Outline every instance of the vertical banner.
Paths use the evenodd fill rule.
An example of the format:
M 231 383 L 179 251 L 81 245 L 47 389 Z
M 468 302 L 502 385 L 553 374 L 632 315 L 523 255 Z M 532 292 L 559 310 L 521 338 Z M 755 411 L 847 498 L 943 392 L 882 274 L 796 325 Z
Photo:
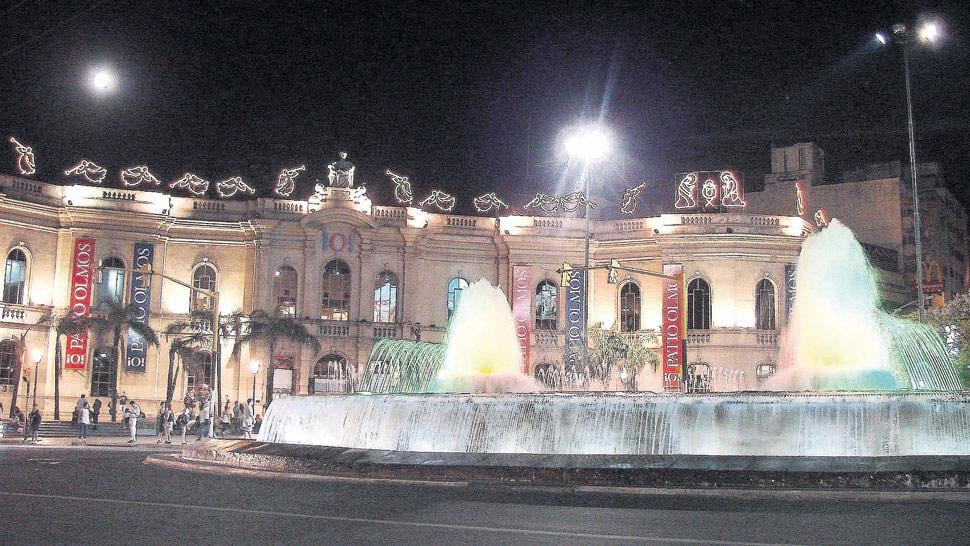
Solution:
M 684 363 L 684 305 L 683 268 L 682 264 L 663 264 L 663 274 L 674 278 L 664 278 L 662 295 L 663 329 L 663 387 L 665 391 L 674 391 L 679 392 L 681 388 L 681 375 Z
M 522 356 L 522 372 L 528 374 L 530 370 L 531 329 L 532 321 L 531 305 L 532 297 L 532 282 L 533 274 L 531 266 L 514 265 L 512 271 L 512 309 L 516 335 Z
M 93 266 L 95 247 L 95 241 L 91 239 L 76 239 L 72 259 L 70 285 L 70 313 L 76 318 L 84 318 L 90 315 L 94 267 Z M 64 368 L 69 369 L 85 369 L 88 351 L 88 336 L 85 332 L 68 336 L 65 352 L 65 361 Z
M 797 290 L 796 281 L 796 273 L 797 269 L 795 264 L 785 264 L 785 271 L 786 295 L 786 317 L 790 318 Z
M 570 270 L 566 292 L 566 351 L 564 361 L 565 369 L 581 365 L 582 350 L 586 343 L 583 334 L 583 327 L 585 319 L 585 301 L 586 297 L 585 290 L 585 278 L 586 272 L 582 270 Z
M 140 272 L 135 272 L 132 276 L 129 295 L 130 304 L 137 309 L 136 319 L 142 323 L 147 323 L 150 311 L 151 295 L 151 276 Z M 127 335 L 125 370 L 133 372 L 146 372 L 147 344 L 145 339 L 130 328 Z M 146 267 L 150 270 L 153 266 L 154 250 L 154 244 L 140 242 L 135 244 L 134 249 L 133 268 L 138 270 Z

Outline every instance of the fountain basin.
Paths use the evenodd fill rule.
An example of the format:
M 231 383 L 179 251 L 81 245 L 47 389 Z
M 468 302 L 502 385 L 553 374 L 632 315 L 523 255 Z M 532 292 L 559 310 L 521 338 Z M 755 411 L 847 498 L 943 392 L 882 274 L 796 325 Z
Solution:
M 560 455 L 706 455 L 871 457 L 925 455 L 970 455 L 970 392 L 927 393 L 758 393 L 705 395 L 670 395 L 646 393 L 569 393 L 478 395 L 462 394 L 378 395 L 358 394 L 312 397 L 292 397 L 276 400 L 267 411 L 259 439 L 265 442 L 407 452 Z

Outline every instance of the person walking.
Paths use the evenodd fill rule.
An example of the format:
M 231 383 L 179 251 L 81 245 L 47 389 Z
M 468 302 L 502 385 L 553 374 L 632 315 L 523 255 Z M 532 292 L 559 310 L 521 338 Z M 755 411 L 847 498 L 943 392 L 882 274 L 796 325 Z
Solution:
M 38 408 L 37 404 L 33 404 L 33 408 L 28 417 L 26 426 L 25 427 L 25 442 L 27 439 L 26 431 L 29 430 L 31 439 L 30 443 L 34 444 L 38 443 L 38 435 L 42 420 L 41 414 Z
M 252 439 L 253 427 L 255 423 L 254 402 L 251 398 L 247 400 L 244 412 L 243 421 L 243 427 L 244 437 L 248 439 Z
M 177 423 L 181 429 L 181 444 L 184 445 L 186 444 L 186 435 L 192 416 L 192 411 L 189 407 L 185 407 L 183 411 L 178 415 Z
M 91 414 L 87 402 L 85 402 L 80 409 L 79 416 L 79 439 L 86 446 L 87 430 L 91 420 Z
M 128 419 L 129 439 L 127 443 L 132 444 L 136 444 L 137 430 L 137 421 L 141 414 L 141 409 L 133 399 L 127 403 L 130 405 Z
M 208 436 L 208 425 L 210 417 L 209 404 L 203 402 L 197 422 L 197 441 L 200 441 L 204 435 Z
M 161 443 L 163 439 L 164 435 L 165 404 L 162 402 L 159 407 L 156 417 L 156 445 Z
M 92 430 L 98 430 L 99 415 L 102 407 L 102 403 L 100 399 L 95 399 L 92 406 L 91 411 Z
M 244 425 L 244 406 L 237 401 L 233 406 L 232 410 L 233 414 L 233 427 L 238 435 Z
M 162 409 L 163 416 L 162 420 L 163 432 L 163 439 L 166 444 L 171 444 L 171 436 L 174 425 L 175 417 L 169 406 L 163 404 L 163 411 Z
M 118 411 L 118 396 L 116 390 L 112 389 L 110 398 L 109 403 L 109 412 L 110 418 L 112 423 L 116 422 L 116 419 Z

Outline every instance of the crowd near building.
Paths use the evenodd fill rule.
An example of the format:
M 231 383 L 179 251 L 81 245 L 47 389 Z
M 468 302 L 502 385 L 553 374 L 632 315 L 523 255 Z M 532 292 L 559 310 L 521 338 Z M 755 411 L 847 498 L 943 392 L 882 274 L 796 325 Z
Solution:
M 525 356 L 525 372 L 535 375 L 562 367 L 570 340 L 569 283 L 561 283 L 561 265 L 584 263 L 584 219 L 529 209 L 534 215 L 460 215 L 429 207 L 376 205 L 348 179 L 321 188 L 307 201 L 279 198 L 223 199 L 171 195 L 164 186 L 133 189 L 47 183 L 26 176 L 0 176 L 0 248 L 5 260 L 0 321 L 0 403 L 27 407 L 27 392 L 49 416 L 54 395 L 54 352 L 61 347 L 63 371 L 58 385 L 63 400 L 123 393 L 148 408 L 165 398 L 172 339 L 161 335 L 156 347 L 125 331 L 116 346 L 111 331 L 58 336 L 44 317 L 73 313 L 95 316 L 114 305 L 135 304 L 156 333 L 198 311 L 212 312 L 217 292 L 219 313 L 250 313 L 256 309 L 296 319 L 317 339 L 320 349 L 282 339 L 271 352 L 264 342 L 235 347 L 232 334 L 222 338 L 218 364 L 206 350 L 195 351 L 198 362 L 177 367 L 176 401 L 199 384 L 211 384 L 219 365 L 224 399 L 258 398 L 339 391 L 359 372 L 375 343 L 382 338 L 440 341 L 465 287 L 483 277 L 510 294 Z M 676 174 L 665 213 L 648 217 L 602 214 L 590 224 L 590 264 L 602 267 L 617 259 L 624 267 L 611 280 L 607 269 L 589 269 L 586 323 L 628 335 L 653 332 L 662 362 L 666 362 L 668 279 L 654 274 L 674 276 L 679 287 L 678 363 L 706 390 L 754 389 L 775 372 L 780 332 L 785 328 L 794 290 L 794 270 L 803 239 L 837 217 L 856 232 L 878 274 L 887 306 L 902 307 L 915 300 L 915 258 L 911 192 L 905 164 L 897 162 L 866 166 L 834 176 L 826 174 L 823 151 L 813 143 L 771 149 L 771 169 L 761 190 L 744 192 L 739 175 L 727 170 Z M 968 289 L 966 210 L 945 187 L 939 165 L 919 165 L 926 286 L 936 306 Z M 670 381 L 663 367 L 641 371 L 637 389 L 688 388 Z

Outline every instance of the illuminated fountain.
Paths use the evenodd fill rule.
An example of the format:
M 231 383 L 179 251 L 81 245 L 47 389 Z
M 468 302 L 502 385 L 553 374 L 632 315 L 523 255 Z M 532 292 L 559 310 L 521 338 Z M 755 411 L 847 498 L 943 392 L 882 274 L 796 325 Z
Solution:
M 881 310 L 877 277 L 862 248 L 850 230 L 834 219 L 829 227 L 804 241 L 797 268 L 797 291 L 789 326 L 783 338 L 779 373 L 767 387 L 773 390 L 800 391 L 891 391 L 903 389 L 928 390 L 958 390 L 960 382 L 940 338 L 931 327 L 895 317 Z
M 928 327 L 893 317 L 879 310 L 876 281 L 862 250 L 848 229 L 834 221 L 829 228 L 807 240 L 799 262 L 798 295 L 791 325 L 783 343 L 782 371 L 773 387 L 817 392 L 758 392 L 681 395 L 646 393 L 538 393 L 538 384 L 520 372 L 521 362 L 507 300 L 500 290 L 481 280 L 464 291 L 444 345 L 400 340 L 382 340 L 376 344 L 366 366 L 358 394 L 277 399 L 269 408 L 259 435 L 261 441 L 406 452 L 637 455 L 867 456 L 906 455 L 970 455 L 970 404 L 936 334 Z

